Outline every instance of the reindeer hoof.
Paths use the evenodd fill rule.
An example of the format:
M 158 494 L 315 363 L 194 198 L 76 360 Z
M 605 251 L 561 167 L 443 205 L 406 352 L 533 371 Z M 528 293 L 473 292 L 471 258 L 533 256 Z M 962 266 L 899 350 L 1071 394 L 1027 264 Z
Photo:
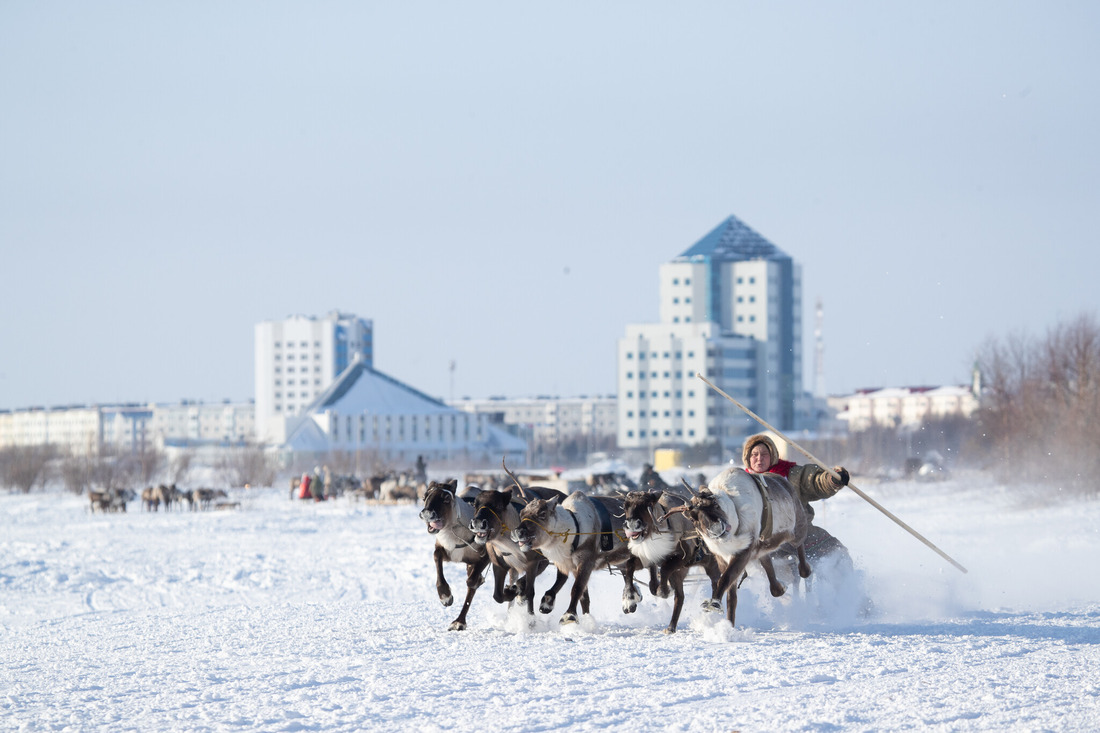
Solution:
M 625 588 L 623 592 L 623 601 L 622 606 L 623 612 L 628 614 L 633 613 L 637 610 L 639 602 L 643 599 L 637 585 L 633 585 L 629 588 Z
M 567 612 L 567 613 L 563 615 L 559 621 L 560 625 L 566 625 L 570 624 L 577 623 L 578 620 L 575 614 Z
M 552 610 L 556 598 L 548 593 L 542 597 L 539 608 L 540 613 L 545 614 L 549 614 Z
M 453 596 L 449 592 L 447 593 L 440 594 L 439 598 L 441 603 L 445 606 L 451 606 L 454 600 Z
M 461 631 L 466 630 L 467 626 L 465 622 L 457 620 L 449 624 L 448 630 L 453 631 Z
M 707 599 L 702 602 L 702 607 L 704 611 L 709 612 L 721 612 L 721 603 L 713 599 Z
M 659 586 L 654 594 L 655 596 L 660 598 L 665 599 L 669 598 L 671 594 L 671 589 L 667 586 Z
M 663 634 L 668 635 L 674 634 L 676 632 L 676 628 L 671 626 L 664 629 Z
M 784 595 L 786 588 L 781 584 L 777 584 L 774 586 L 770 587 L 770 592 L 773 597 L 780 597 Z

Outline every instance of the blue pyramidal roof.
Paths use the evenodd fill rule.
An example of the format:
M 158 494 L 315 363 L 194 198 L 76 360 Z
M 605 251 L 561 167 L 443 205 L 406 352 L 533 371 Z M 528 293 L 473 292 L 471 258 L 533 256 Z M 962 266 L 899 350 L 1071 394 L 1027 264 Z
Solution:
M 691 259 L 701 257 L 716 261 L 739 261 L 751 259 L 788 259 L 788 255 L 748 226 L 735 216 L 731 215 L 705 236 L 680 255 L 678 259 Z

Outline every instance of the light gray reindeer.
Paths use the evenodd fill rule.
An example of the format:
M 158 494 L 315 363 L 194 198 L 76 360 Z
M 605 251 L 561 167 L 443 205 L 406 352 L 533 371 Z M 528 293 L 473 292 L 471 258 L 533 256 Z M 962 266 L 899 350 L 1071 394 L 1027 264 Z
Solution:
M 721 595 L 727 595 L 727 619 L 734 626 L 737 597 L 737 585 L 748 564 L 757 559 L 767 575 L 771 594 L 776 597 L 783 595 L 785 588 L 776 578 L 770 554 L 786 542 L 793 547 L 798 557 L 798 573 L 803 578 L 809 577 L 811 571 L 805 555 L 804 545 L 808 524 L 803 507 L 796 493 L 785 479 L 775 474 L 750 474 L 740 468 L 731 467 L 719 474 L 686 504 L 669 510 L 668 514 L 683 513 L 691 520 L 697 532 L 716 559 L 722 572 L 710 598 L 702 604 L 706 611 L 721 611 Z

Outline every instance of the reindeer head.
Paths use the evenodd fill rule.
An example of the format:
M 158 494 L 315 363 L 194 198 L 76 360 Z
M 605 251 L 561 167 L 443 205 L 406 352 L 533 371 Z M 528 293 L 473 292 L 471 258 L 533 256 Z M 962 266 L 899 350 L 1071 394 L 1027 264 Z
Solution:
M 457 479 L 451 479 L 444 483 L 432 481 L 429 485 L 424 498 L 424 508 L 419 514 L 419 518 L 427 523 L 427 529 L 430 534 L 436 534 L 445 527 L 453 515 L 456 499 Z
M 686 504 L 669 510 L 668 515 L 679 512 L 683 512 L 687 516 L 701 536 L 717 539 L 725 537 L 732 529 L 727 516 L 716 496 L 704 485 L 695 496 Z
M 505 491 L 485 490 L 480 492 L 475 499 L 475 506 L 474 515 L 469 525 L 469 529 L 474 533 L 474 541 L 479 544 L 485 544 L 498 536 L 504 529 L 502 518 L 512 499 L 512 488 Z
M 512 538 L 524 552 L 542 544 L 548 536 L 546 528 L 559 502 L 559 496 L 548 500 L 537 498 L 528 503 L 521 512 L 519 524 L 511 533 Z
M 661 496 L 659 492 L 641 491 L 633 491 L 628 493 L 624 501 L 624 522 L 623 527 L 627 540 L 635 540 L 642 539 L 650 534 L 658 531 L 655 511 Z

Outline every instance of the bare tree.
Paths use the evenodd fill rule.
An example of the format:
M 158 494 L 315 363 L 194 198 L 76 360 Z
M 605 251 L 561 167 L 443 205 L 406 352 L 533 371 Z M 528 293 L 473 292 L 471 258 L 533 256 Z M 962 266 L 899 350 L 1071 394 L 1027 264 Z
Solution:
M 1100 327 L 1092 315 L 1082 315 L 1068 322 L 1056 325 L 1041 339 L 1015 334 L 1003 340 L 990 340 L 980 350 L 978 359 L 983 381 L 981 428 L 992 463 L 1005 480 L 1038 481 L 1091 492 L 1100 491 L 1100 454 L 1095 450 L 1100 441 L 1100 375 Z
M 141 463 L 136 457 L 126 454 L 120 454 L 105 450 L 91 462 L 91 476 L 93 484 L 108 492 L 129 488 L 141 472 Z
M 89 456 L 82 454 L 72 454 L 61 461 L 58 473 L 66 489 L 75 494 L 80 494 L 90 487 L 93 479 L 93 463 Z
M 44 482 L 46 475 L 46 468 L 54 452 L 52 446 L 43 445 L 41 446 L 15 446 L 0 450 L 0 479 L 7 488 L 28 494 L 34 487 Z
M 266 454 L 261 448 L 254 446 L 228 448 L 217 461 L 215 467 L 222 476 L 224 481 L 231 486 L 271 486 L 274 482 L 277 466 L 275 460 Z
M 188 450 L 180 453 L 168 462 L 168 478 L 172 484 L 184 484 L 190 472 L 195 456 L 193 451 Z

